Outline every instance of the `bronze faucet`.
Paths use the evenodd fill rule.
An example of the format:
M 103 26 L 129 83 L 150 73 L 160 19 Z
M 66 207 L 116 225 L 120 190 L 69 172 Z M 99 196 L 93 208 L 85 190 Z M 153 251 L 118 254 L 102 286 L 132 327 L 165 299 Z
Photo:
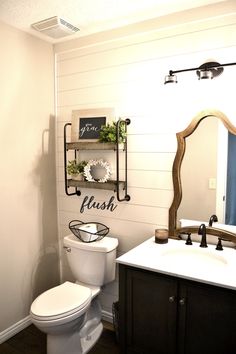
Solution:
M 201 235 L 202 235 L 201 244 L 200 242 L 200 247 L 205 248 L 209 246 L 207 246 L 206 237 L 206 226 L 205 224 L 201 224 L 198 230 L 198 234 Z
M 218 222 L 218 219 L 216 215 L 215 214 L 211 215 L 211 216 L 209 220 L 209 227 L 212 227 L 213 223 L 214 222 Z

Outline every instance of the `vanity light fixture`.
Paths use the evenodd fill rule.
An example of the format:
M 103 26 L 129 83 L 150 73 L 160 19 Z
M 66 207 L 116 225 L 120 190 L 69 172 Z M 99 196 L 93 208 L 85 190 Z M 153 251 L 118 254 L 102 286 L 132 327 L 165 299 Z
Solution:
M 165 76 L 165 79 L 164 84 L 171 83 L 178 83 L 176 74 L 178 73 L 192 71 L 196 71 L 199 80 L 206 79 L 212 79 L 220 75 L 223 71 L 225 66 L 229 66 L 236 65 L 236 62 L 231 63 L 221 64 L 217 62 L 206 62 L 198 67 L 186 69 L 176 70 L 170 70 L 168 75 Z
M 175 83 L 179 82 L 177 80 L 177 76 L 172 73 L 174 72 L 170 71 L 169 70 L 169 75 L 166 75 L 165 78 L 165 83 L 164 81 L 165 85 L 167 83 Z

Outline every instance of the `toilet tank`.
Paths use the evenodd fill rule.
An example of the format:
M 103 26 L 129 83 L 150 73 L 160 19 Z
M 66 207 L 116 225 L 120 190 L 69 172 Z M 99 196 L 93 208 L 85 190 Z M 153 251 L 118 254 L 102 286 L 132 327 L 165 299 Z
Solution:
M 80 241 L 77 237 L 71 234 L 64 238 L 63 242 L 67 252 L 66 252 L 69 265 L 72 272 L 74 276 L 77 281 L 82 282 L 89 285 L 100 286 L 107 284 L 115 279 L 115 265 L 116 251 L 118 244 L 118 239 L 109 237 L 105 237 L 98 241 L 87 243 Z

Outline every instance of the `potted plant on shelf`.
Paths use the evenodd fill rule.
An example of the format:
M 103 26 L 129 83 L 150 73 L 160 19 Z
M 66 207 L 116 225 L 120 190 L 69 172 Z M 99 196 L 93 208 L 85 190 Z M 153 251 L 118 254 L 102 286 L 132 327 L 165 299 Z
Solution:
M 108 143 L 116 143 L 116 122 L 112 122 L 111 124 L 103 125 L 100 130 L 99 142 Z M 119 126 L 119 139 L 118 143 L 120 144 L 124 143 L 126 135 L 126 133 L 125 124 L 122 124 L 122 122 Z
M 70 160 L 72 161 L 68 161 L 67 169 L 67 173 L 70 175 L 73 180 L 78 180 L 80 181 L 84 179 L 84 168 L 87 164 L 87 161 L 82 161 L 78 162 L 75 160 Z

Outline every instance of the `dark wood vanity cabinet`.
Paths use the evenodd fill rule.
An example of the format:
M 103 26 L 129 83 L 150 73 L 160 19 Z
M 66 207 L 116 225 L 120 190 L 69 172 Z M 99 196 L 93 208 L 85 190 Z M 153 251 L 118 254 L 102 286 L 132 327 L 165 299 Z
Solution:
M 236 292 L 231 290 L 169 276 L 119 264 L 119 337 L 121 354 L 236 354 Z
M 177 288 L 176 281 L 170 278 L 158 277 L 154 273 L 141 271 L 134 268 L 124 267 L 119 265 L 120 286 L 119 308 L 120 310 L 120 325 L 119 329 L 120 337 L 120 342 L 122 349 L 122 353 L 147 353 L 151 354 L 158 353 L 174 353 L 176 337 L 176 322 L 175 318 L 177 313 L 177 309 L 174 302 L 170 303 L 169 298 L 177 293 Z

